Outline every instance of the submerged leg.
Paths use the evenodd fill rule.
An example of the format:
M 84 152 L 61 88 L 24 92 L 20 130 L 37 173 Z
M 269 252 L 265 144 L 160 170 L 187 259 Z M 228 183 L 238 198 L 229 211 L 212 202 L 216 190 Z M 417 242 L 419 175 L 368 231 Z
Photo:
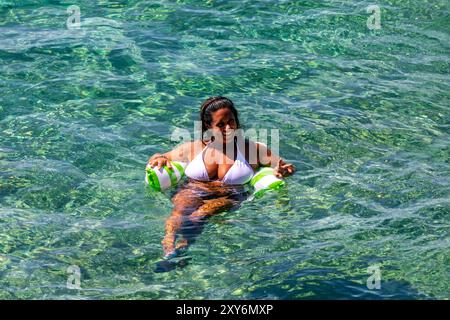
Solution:
M 202 231 L 207 218 L 215 214 L 225 211 L 229 210 L 239 203 L 238 201 L 224 197 L 219 197 L 219 198 L 207 200 L 204 200 L 204 204 L 202 205 L 189 216 L 189 220 L 186 224 L 190 224 L 190 227 L 184 228 L 183 233 L 183 238 L 186 239 L 186 246 L 190 245 L 194 243 L 196 238 Z
M 209 217 L 217 213 L 228 210 L 238 203 L 236 200 L 230 199 L 226 197 L 219 197 L 219 198 L 207 200 L 204 200 L 204 204 L 203 204 L 189 216 L 189 220 L 194 223 L 202 222 L 205 218 Z
M 183 189 L 175 195 L 172 199 L 174 204 L 174 208 L 172 212 L 170 217 L 166 221 L 165 232 L 165 236 L 162 242 L 165 257 L 174 252 L 175 248 L 176 235 L 185 221 L 186 220 L 186 216 L 193 212 L 203 204 L 202 199 L 195 194 L 192 190 L 187 189 Z

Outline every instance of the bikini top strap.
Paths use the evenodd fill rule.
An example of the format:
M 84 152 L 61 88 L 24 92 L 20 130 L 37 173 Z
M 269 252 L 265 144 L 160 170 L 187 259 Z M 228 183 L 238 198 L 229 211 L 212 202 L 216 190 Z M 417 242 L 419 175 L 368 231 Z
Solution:
M 203 163 L 204 163 L 203 156 L 203 155 L 206 150 L 211 144 L 214 141 L 209 141 L 199 154 L 196 156 L 200 158 Z

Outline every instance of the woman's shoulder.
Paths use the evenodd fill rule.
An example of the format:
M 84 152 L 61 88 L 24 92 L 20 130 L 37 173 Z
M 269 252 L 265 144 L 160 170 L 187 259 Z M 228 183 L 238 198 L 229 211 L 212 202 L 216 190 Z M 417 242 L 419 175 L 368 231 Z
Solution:
M 190 142 L 190 146 L 196 148 L 200 147 L 201 148 L 205 147 L 206 145 L 206 143 L 201 140 L 194 140 Z
M 255 148 L 259 149 L 261 147 L 265 147 L 267 148 L 266 144 L 262 143 L 263 142 L 254 141 L 247 138 L 246 137 L 245 142 L 246 147 Z
M 185 150 L 189 150 L 193 148 L 198 147 L 202 145 L 202 141 L 200 140 L 194 140 L 192 141 L 184 142 L 178 145 L 178 148 L 181 148 Z
M 198 154 L 202 151 L 205 146 L 204 142 L 201 140 L 195 140 L 185 143 L 185 150 L 187 151 L 188 157 L 190 161 Z

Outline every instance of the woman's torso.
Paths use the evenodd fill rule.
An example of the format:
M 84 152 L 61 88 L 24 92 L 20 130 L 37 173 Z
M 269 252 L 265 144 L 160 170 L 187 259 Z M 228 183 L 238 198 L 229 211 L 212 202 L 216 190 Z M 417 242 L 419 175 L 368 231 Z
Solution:
M 213 184 L 224 185 L 222 184 L 233 185 L 242 185 L 249 181 L 258 167 L 257 163 L 249 163 L 249 143 L 248 139 L 245 143 L 239 144 L 235 141 L 233 145 L 234 150 L 222 150 L 212 143 L 205 145 L 200 141 L 193 142 L 193 147 L 188 157 L 189 163 L 185 171 L 186 175 L 190 178 L 199 181 L 211 182 Z

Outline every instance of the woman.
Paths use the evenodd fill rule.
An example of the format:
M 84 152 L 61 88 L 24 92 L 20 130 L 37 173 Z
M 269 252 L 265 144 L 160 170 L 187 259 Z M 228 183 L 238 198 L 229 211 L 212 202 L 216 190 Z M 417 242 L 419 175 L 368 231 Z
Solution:
M 177 250 L 185 248 L 193 242 L 195 234 L 199 232 L 200 227 L 205 218 L 222 211 L 230 209 L 238 205 L 246 198 L 247 193 L 242 185 L 250 180 L 256 170 L 263 165 L 269 165 L 275 169 L 275 175 L 280 178 L 292 174 L 295 170 L 293 165 L 284 162 L 281 158 L 274 154 L 264 145 L 248 140 L 238 143 L 237 130 L 240 126 L 237 112 L 232 101 L 224 97 L 211 97 L 202 104 L 200 112 L 200 117 L 202 124 L 202 140 L 185 143 L 172 151 L 162 154 L 158 153 L 150 157 L 147 166 L 161 168 L 166 165 L 170 168 L 170 161 L 181 161 L 189 163 L 185 170 L 185 174 L 189 178 L 189 182 L 180 188 L 172 199 L 174 206 L 171 216 L 166 220 L 166 233 L 162 243 L 165 257 L 169 258 L 176 255 Z M 184 228 L 184 231 L 193 231 L 194 235 L 180 232 L 185 223 L 191 224 L 191 228 Z M 182 236 L 181 240 L 175 245 L 177 234 Z M 210 133 L 211 139 L 204 139 L 205 133 Z

